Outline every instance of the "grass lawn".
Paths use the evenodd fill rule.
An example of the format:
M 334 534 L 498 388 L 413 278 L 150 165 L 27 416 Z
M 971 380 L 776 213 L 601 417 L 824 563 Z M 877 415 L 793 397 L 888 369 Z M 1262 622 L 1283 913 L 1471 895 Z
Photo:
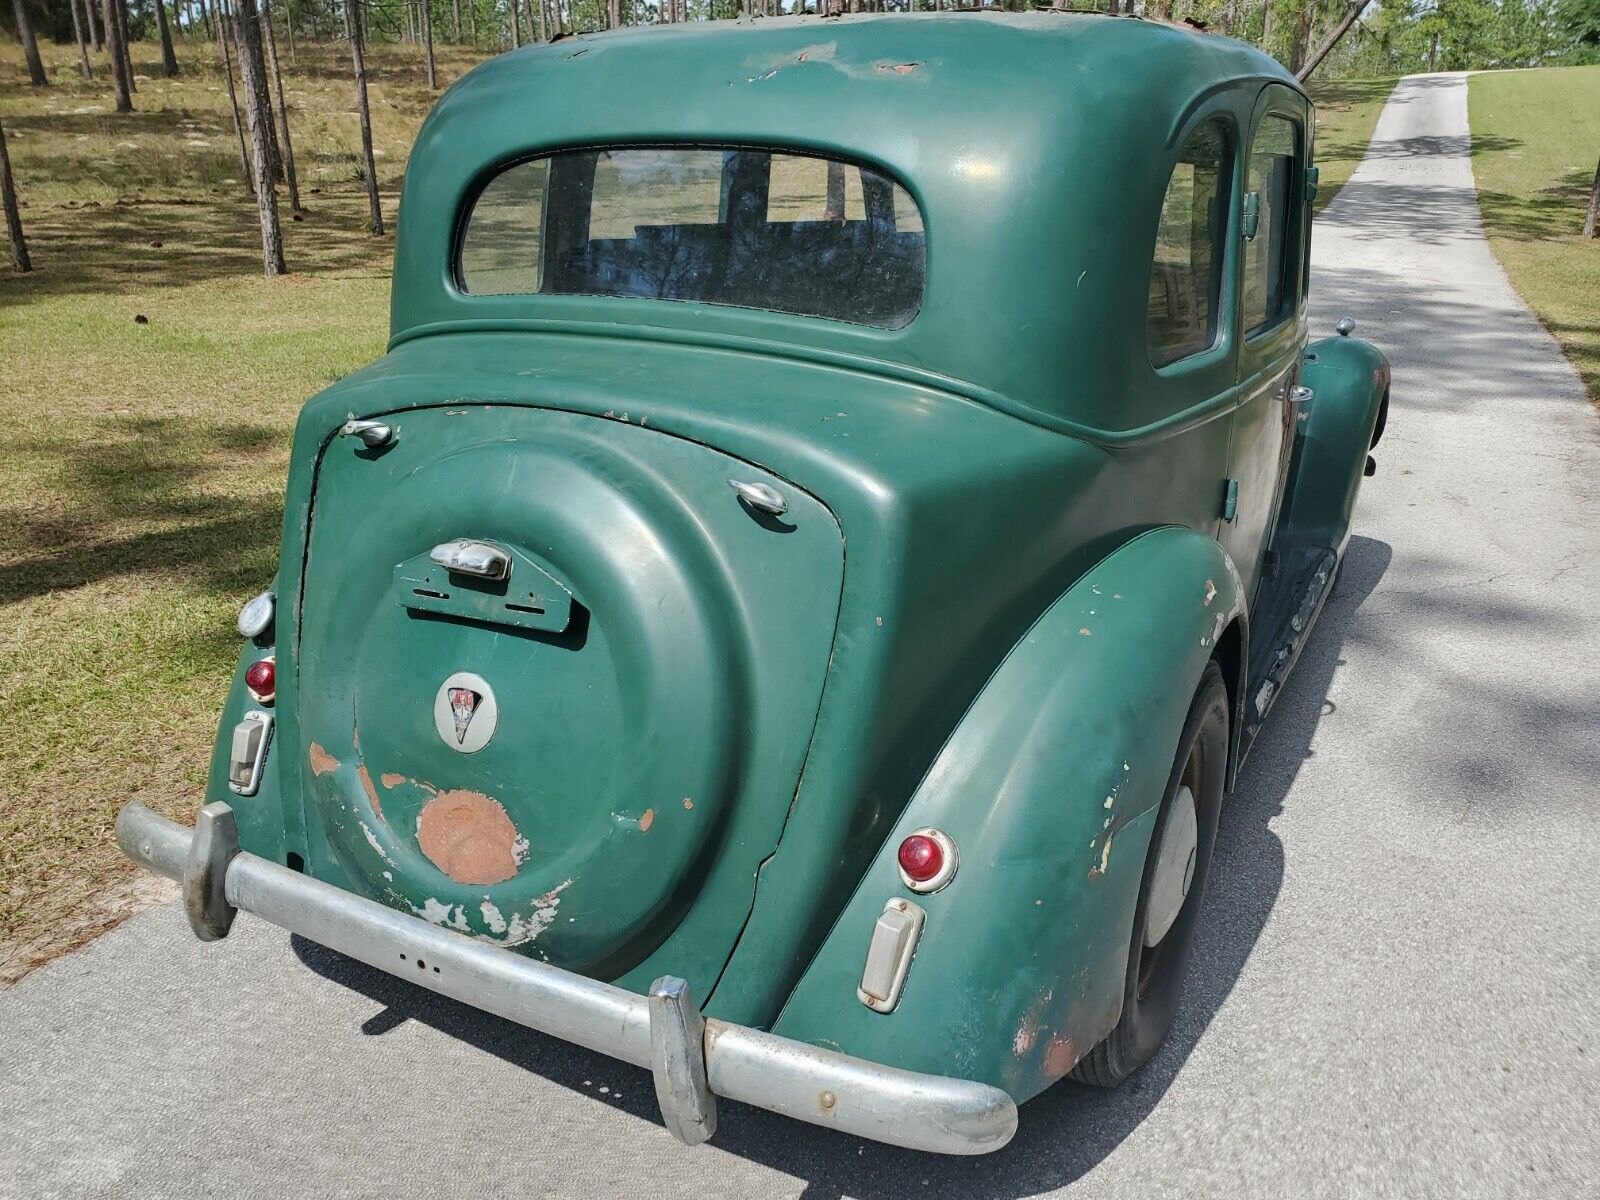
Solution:
M 0 45 L 0 104 L 36 271 L 26 276 L 0 271 L 0 773 L 0 985 L 104 928 L 151 893 L 116 851 L 110 833 L 117 808 L 130 797 L 187 820 L 200 796 L 216 721 L 238 644 L 232 625 L 237 606 L 273 575 L 292 422 L 305 398 L 383 351 L 393 241 L 366 233 L 353 88 L 339 48 L 301 44 L 287 82 L 306 218 L 285 226 L 290 277 L 263 280 L 255 203 L 245 194 L 223 77 L 211 46 L 180 45 L 181 78 L 159 79 L 153 46 L 136 45 L 136 113 L 115 116 L 106 71 L 83 83 L 67 47 L 43 46 L 52 85 L 29 88 L 17 45 Z M 414 50 L 374 47 L 372 100 L 381 187 L 390 220 L 412 137 L 431 100 Z M 1323 198 L 1355 168 L 1391 82 L 1320 86 Z M 475 56 L 443 47 L 441 85 L 465 72 Z
M 1320 171 L 1320 183 L 1313 210 L 1320 211 L 1351 176 L 1365 154 L 1379 116 L 1397 80 L 1387 79 L 1314 81 L 1307 88 L 1316 107 L 1316 140 L 1314 157 Z
M 1473 168 L 1484 220 L 1493 249 L 1517 290 L 1559 341 L 1585 381 L 1592 401 L 1600 406 L 1600 239 L 1586 240 L 1580 237 L 1588 193 L 1600 154 L 1600 65 L 1475 74 L 1468 79 Z
M 181 78 L 161 80 L 154 46 L 135 45 L 136 113 L 115 116 L 106 71 L 83 83 L 67 47 L 44 46 L 51 86 L 29 88 L 17 45 L 0 45 L 0 103 L 35 271 L 21 276 L 0 264 L 0 707 L 0 985 L 106 926 L 152 891 L 117 854 L 109 832 L 118 806 L 132 796 L 186 819 L 195 807 L 238 638 L 231 627 L 238 604 L 269 581 L 275 567 L 289 440 L 296 411 L 309 395 L 383 351 L 393 239 L 367 233 L 353 87 L 338 47 L 301 45 L 287 88 L 306 219 L 285 225 L 289 277 L 263 280 L 255 202 L 245 194 L 224 82 L 212 46 L 180 45 Z M 414 51 L 374 48 L 372 101 L 381 188 L 391 221 L 407 151 L 431 99 Z M 441 85 L 465 72 L 475 57 L 444 49 Z

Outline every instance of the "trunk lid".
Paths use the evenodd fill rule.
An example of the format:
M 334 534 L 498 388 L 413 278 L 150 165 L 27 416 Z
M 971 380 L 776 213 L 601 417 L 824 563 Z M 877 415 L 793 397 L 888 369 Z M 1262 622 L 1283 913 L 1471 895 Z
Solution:
M 617 420 L 505 404 L 411 410 L 391 417 L 396 441 L 373 451 L 351 437 L 332 437 L 317 468 L 301 600 L 294 713 L 311 872 L 423 917 L 577 971 L 641 986 L 660 963 L 708 995 L 749 912 L 757 867 L 776 845 L 804 762 L 828 664 L 843 573 L 843 538 L 830 510 L 792 484 L 705 446 Z M 778 488 L 789 507 L 779 518 L 751 509 L 729 486 L 730 479 Z M 461 538 L 473 542 L 463 561 L 490 553 L 487 575 L 440 567 L 429 552 Z

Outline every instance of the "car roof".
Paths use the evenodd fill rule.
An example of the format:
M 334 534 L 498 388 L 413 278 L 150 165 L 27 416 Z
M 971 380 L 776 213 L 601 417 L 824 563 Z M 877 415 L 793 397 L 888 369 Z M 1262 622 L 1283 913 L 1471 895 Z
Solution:
M 983 12 L 745 19 L 634 27 L 524 48 L 489 59 L 453 86 L 428 117 L 409 162 L 397 248 L 391 334 L 396 341 L 470 322 L 474 327 L 587 321 L 753 343 L 874 369 L 888 367 L 1066 429 L 1142 424 L 1146 414 L 1120 411 L 1105 397 L 1093 413 L 1059 394 L 1062 372 L 1114 372 L 1113 351 L 1134 351 L 1102 328 L 1112 290 L 1125 319 L 1137 315 L 1137 355 L 1144 357 L 1143 300 L 1160 200 L 1184 124 L 1220 92 L 1238 93 L 1234 109 L 1246 116 L 1262 86 L 1300 87 L 1275 60 L 1242 43 L 1171 24 L 1085 13 Z M 923 208 L 930 252 L 923 311 L 901 331 L 671 302 L 584 297 L 464 297 L 455 291 L 447 267 L 466 204 L 483 181 L 510 162 L 567 146 L 663 143 L 774 145 L 865 162 L 901 180 Z M 1074 360 L 1071 329 L 1099 356 L 1098 365 Z

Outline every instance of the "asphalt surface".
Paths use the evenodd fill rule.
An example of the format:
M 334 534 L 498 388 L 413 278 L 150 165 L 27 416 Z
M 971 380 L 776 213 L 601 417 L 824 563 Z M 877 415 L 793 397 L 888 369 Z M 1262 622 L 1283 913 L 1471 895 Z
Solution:
M 1600 425 L 1554 343 L 1511 291 L 1483 240 L 1469 172 L 1464 78 L 1432 75 L 1401 82 L 1360 171 L 1317 223 L 1314 291 L 1319 330 L 1348 313 L 1394 360 L 1394 406 L 1377 476 L 1367 482 L 1343 579 L 1225 814 L 1205 930 L 1177 1029 L 1155 1064 L 1117 1094 L 1062 1085 L 1026 1107 L 1013 1145 L 981 1161 L 922 1158 L 725 1104 L 717 1140 L 687 1152 L 660 1129 L 647 1074 L 521 1031 L 243 918 L 224 944 L 196 943 L 174 905 L 153 909 L 0 995 L 0 1196 L 678 1196 L 845 1197 L 1204 1196 L 1593 1197 L 1600 1193 L 1600 1019 L 1594 997 L 1600 947 Z

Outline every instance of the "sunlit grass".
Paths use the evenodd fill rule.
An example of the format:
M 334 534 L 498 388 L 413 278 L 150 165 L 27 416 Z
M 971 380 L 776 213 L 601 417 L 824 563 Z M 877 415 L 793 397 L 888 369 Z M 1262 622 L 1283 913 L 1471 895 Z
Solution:
M 1600 65 L 1472 75 L 1469 80 L 1469 109 L 1473 143 L 1473 166 L 1483 218 L 1494 250 L 1515 287 L 1559 342 L 1584 379 L 1592 401 L 1600 405 L 1600 239 L 1582 239 L 1581 232 L 1589 189 L 1600 153 Z

